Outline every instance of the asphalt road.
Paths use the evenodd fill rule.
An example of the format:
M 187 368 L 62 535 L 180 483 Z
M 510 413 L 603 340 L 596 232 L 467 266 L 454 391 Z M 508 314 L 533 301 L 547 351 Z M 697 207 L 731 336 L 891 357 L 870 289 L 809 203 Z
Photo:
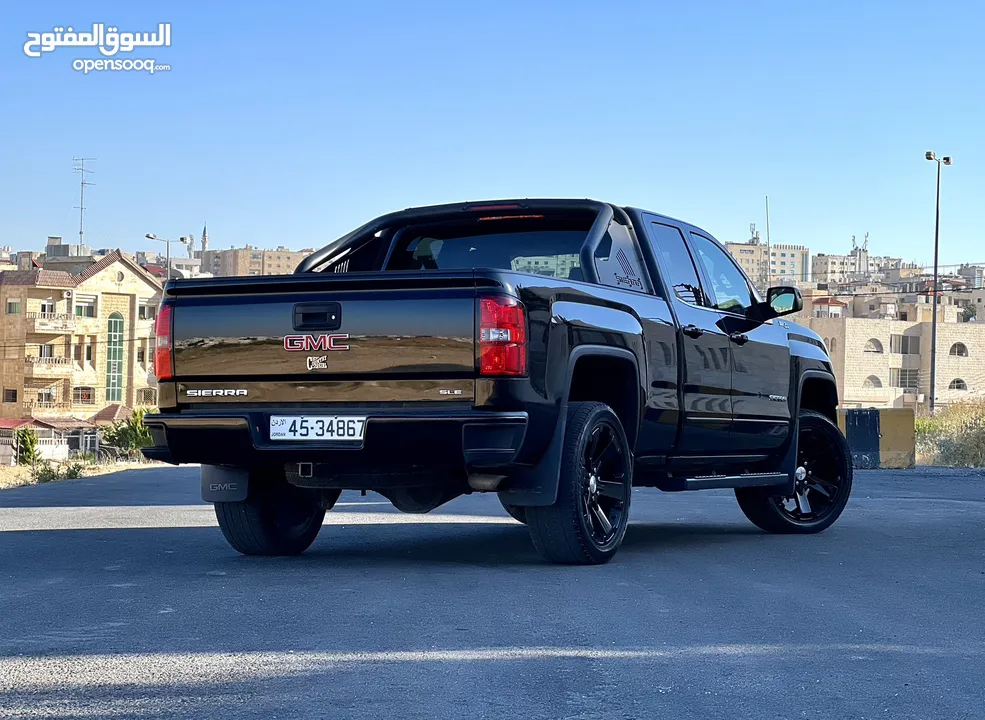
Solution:
M 508 518 L 491 495 L 462 498 L 427 516 L 397 514 L 380 497 L 345 494 L 312 549 L 301 558 L 242 558 L 224 544 L 210 507 L 198 501 L 197 468 L 134 470 L 98 478 L 0 492 L 0 717 L 117 718 L 756 718 L 981 718 L 985 713 L 985 476 L 967 471 L 858 472 L 855 495 L 840 522 L 822 536 L 768 537 L 747 522 L 725 491 L 672 495 L 644 489 L 634 493 L 632 525 L 617 560 L 604 567 L 557 567 L 543 564 L 532 550 L 524 527 Z

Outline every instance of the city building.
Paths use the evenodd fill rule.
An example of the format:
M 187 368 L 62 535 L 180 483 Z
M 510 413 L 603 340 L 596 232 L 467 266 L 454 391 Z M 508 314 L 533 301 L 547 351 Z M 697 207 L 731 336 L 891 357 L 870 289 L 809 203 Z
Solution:
M 0 418 L 28 419 L 46 422 L 61 429 L 91 426 L 90 419 L 109 405 L 132 407 L 156 405 L 156 381 L 152 373 L 153 325 L 162 285 L 128 256 L 116 250 L 77 274 L 38 268 L 0 273 L 0 379 L 2 383 Z
M 806 324 L 822 337 L 831 357 L 842 407 L 926 407 L 930 393 L 931 323 L 927 317 L 918 321 L 820 317 L 808 320 Z M 937 322 L 936 404 L 943 405 L 985 396 L 985 323 Z
M 761 292 L 775 285 L 790 285 L 810 282 L 810 252 L 808 248 L 801 245 L 779 244 L 769 245 L 762 243 L 759 232 L 755 230 L 755 224 L 750 225 L 751 239 L 741 243 L 725 242 L 724 246 Z
M 284 247 L 279 247 L 275 250 L 266 250 L 248 246 L 244 248 L 232 248 L 225 250 L 204 250 L 200 252 L 201 264 L 201 272 L 219 276 L 237 276 L 291 274 L 304 258 L 312 253 L 314 249 L 306 249 L 299 251 L 292 251 Z
M 789 281 L 794 282 L 806 282 L 811 280 L 810 252 L 808 248 L 800 245 L 777 244 L 770 246 L 770 264 L 769 268 L 770 280 L 770 285 L 785 284 Z

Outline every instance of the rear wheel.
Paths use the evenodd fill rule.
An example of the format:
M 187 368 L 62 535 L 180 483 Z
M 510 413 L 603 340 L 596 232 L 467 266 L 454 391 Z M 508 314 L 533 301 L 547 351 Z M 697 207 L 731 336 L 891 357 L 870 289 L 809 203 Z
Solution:
M 526 519 L 534 546 L 545 558 L 553 562 L 571 564 L 599 564 L 607 562 L 614 556 L 625 535 L 631 498 L 632 470 L 632 454 L 622 426 L 617 416 L 607 405 L 595 402 L 570 403 L 568 411 L 557 501 L 549 507 L 525 507 Z
M 323 522 L 325 510 L 316 492 L 296 487 L 288 483 L 282 475 L 273 477 L 250 477 L 250 495 L 245 502 L 215 502 L 215 512 L 221 530 L 228 543 L 239 552 L 246 555 L 296 555 L 305 551 L 315 539 Z
M 800 414 L 798 440 L 798 458 L 793 495 L 770 495 L 764 488 L 739 488 L 735 492 L 740 508 L 749 520 L 768 533 L 808 534 L 821 532 L 831 526 L 843 512 L 851 493 L 853 474 L 850 450 L 844 437 L 831 420 L 817 412 L 803 410 Z

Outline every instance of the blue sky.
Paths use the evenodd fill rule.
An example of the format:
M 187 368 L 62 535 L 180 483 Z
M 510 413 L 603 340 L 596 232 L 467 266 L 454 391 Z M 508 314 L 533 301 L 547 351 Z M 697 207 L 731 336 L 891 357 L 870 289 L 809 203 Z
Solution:
M 318 246 L 380 213 L 407 206 L 471 199 L 534 196 L 594 197 L 683 217 L 725 240 L 745 240 L 750 221 L 765 231 L 764 196 L 770 195 L 772 241 L 810 245 L 812 252 L 846 252 L 852 235 L 870 234 L 871 251 L 929 262 L 932 256 L 935 174 L 923 151 L 954 155 L 943 182 L 942 262 L 985 261 L 982 226 L 985 209 L 985 12 L 981 3 L 874 2 L 406 3 L 244 3 L 234 11 L 203 3 L 38 2 L 5 5 L 0 26 L 0 162 L 0 244 L 40 249 L 48 233 L 77 238 L 78 176 L 71 172 L 73 155 L 98 157 L 87 202 L 87 240 L 96 247 L 144 248 L 146 231 L 176 237 L 208 226 L 212 246 Z M 131 54 L 171 64 L 170 73 L 81 73 L 71 70 L 73 58 L 99 56 L 66 48 L 32 59 L 21 50 L 29 32 L 97 22 L 143 32 L 171 22 L 172 47 Z

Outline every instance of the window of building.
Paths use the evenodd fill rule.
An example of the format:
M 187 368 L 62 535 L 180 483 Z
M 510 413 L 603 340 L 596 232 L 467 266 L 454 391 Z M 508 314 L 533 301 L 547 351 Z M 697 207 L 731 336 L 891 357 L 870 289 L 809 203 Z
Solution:
M 892 368 L 890 371 L 890 386 L 910 390 L 914 390 L 918 389 L 919 373 L 918 369 L 906 369 Z
M 20 314 L 21 303 L 18 301 L 14 301 L 8 300 L 6 307 L 6 314 Z
M 952 345 L 949 351 L 949 356 L 968 357 L 969 353 L 966 345 L 960 342 L 957 342 Z
M 37 390 L 37 400 L 38 404 L 43 405 L 47 404 L 48 405 L 56 403 L 57 393 L 55 388 L 46 388 Z
M 137 405 L 156 405 L 157 401 L 156 389 L 152 388 L 142 388 L 137 390 L 136 399 Z
M 5 388 L 3 391 L 2 399 L 4 403 L 12 403 L 17 402 L 17 390 Z
M 752 295 L 743 275 L 727 254 L 711 240 L 691 232 L 693 246 L 711 284 L 712 306 L 719 310 L 741 314 L 753 304 Z
M 869 388 L 883 388 L 882 382 L 880 378 L 874 375 L 869 375 L 865 380 L 862 387 Z
M 693 261 L 682 234 L 676 227 L 651 222 L 650 229 L 651 243 L 660 262 L 665 280 L 680 301 L 694 305 L 704 305 L 704 300 L 702 290 Z
M 156 306 L 151 305 L 142 304 L 138 306 L 138 319 L 144 320 L 153 319 L 156 315 Z
M 143 365 L 145 362 L 145 351 L 143 347 L 139 347 L 137 350 L 137 363 Z
M 641 292 L 649 292 L 649 284 L 643 273 L 642 266 L 632 237 L 627 227 L 613 221 L 596 249 L 594 259 L 596 271 L 601 283 L 613 287 Z
M 962 379 L 958 378 L 951 381 L 948 387 L 949 391 L 950 390 L 966 391 L 968 388 L 966 382 Z
M 73 388 L 73 403 L 77 404 L 88 405 L 95 404 L 95 391 L 93 387 L 81 386 Z
M 781 252 L 780 256 L 785 258 L 788 255 L 784 252 Z
M 77 301 L 75 307 L 75 315 L 79 317 L 85 317 L 92 318 L 96 317 L 96 308 L 94 300 L 84 300 L 80 301 Z
M 55 349 L 54 345 L 50 344 L 43 344 L 39 346 L 39 357 L 44 358 L 53 358 Z
M 884 349 L 882 343 L 878 339 L 872 338 L 866 342 L 862 352 L 871 353 L 883 353 Z
M 42 317 L 54 315 L 56 310 L 55 302 L 50 300 L 46 300 L 41 302 L 40 308 L 40 312 Z
M 916 336 L 894 335 L 890 336 L 891 353 L 898 354 L 919 354 L 920 337 Z
M 876 305 L 874 304 L 870 304 L 869 306 L 869 310 L 871 311 L 875 311 L 876 309 Z
M 908 321 L 908 313 L 905 311 L 903 311 L 899 313 L 899 320 L 902 321 Z
M 107 353 L 106 372 L 106 400 L 110 402 L 120 402 L 122 398 L 123 352 L 123 316 L 115 312 L 108 319 Z

